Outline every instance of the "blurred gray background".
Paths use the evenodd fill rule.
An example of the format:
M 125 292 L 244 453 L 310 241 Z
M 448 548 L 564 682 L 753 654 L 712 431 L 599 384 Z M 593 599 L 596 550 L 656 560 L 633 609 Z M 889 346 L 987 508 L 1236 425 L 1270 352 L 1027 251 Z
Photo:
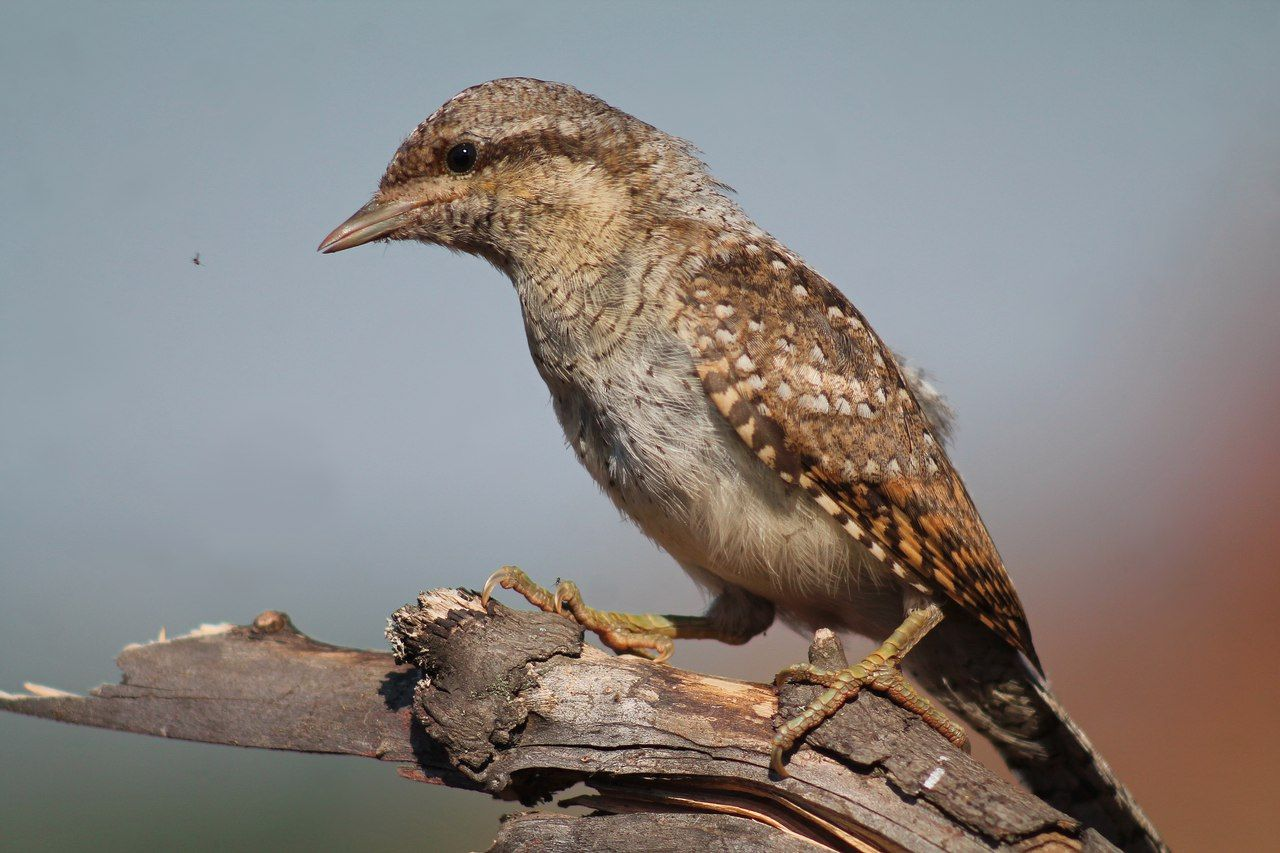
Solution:
M 413 245 L 376 246 L 323 258 L 314 245 L 368 197 L 402 136 L 458 89 L 496 76 L 527 75 L 570 82 L 697 144 L 749 213 L 844 289 L 890 343 L 933 370 L 961 415 L 954 455 L 1010 567 L 1057 689 L 1177 847 L 1262 847 L 1261 777 L 1277 752 L 1248 733 L 1274 719 L 1277 667 L 1275 513 L 1280 510 L 1280 3 L 703 4 L 6 4 L 0 37 L 0 189 L 4 198 L 0 246 L 0 691 L 31 680 L 79 691 L 116 677 L 111 658 L 123 644 L 278 607 L 318 639 L 380 649 L 385 615 L 426 587 L 479 583 L 500 563 L 517 562 L 537 579 L 575 578 L 599 606 L 695 612 L 704 602 L 671 561 L 619 518 L 565 449 L 527 351 L 510 285 L 483 262 Z M 379 763 L 205 747 L 0 717 L 0 846 L 11 849 L 483 849 L 505 805 L 404 781 Z M 760 681 L 804 653 L 804 640 L 779 627 L 744 650 L 685 643 L 676 664 Z M 1190 765 L 1239 780 L 1226 791 L 1186 777 Z

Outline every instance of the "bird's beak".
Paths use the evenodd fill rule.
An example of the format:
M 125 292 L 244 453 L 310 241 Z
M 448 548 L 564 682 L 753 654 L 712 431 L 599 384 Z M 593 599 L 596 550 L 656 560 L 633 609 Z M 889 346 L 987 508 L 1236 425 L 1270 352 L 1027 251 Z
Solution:
M 404 224 L 406 215 L 421 205 L 405 201 L 389 202 L 374 199 L 360 209 L 334 230 L 320 244 L 317 250 L 323 253 L 333 253 L 361 245 L 385 237 Z

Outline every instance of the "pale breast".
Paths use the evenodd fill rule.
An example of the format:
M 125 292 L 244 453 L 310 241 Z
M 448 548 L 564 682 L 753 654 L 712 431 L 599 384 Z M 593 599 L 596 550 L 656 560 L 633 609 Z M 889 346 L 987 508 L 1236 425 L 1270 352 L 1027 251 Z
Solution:
M 805 623 L 836 620 L 858 631 L 857 618 L 848 612 L 859 600 L 871 596 L 896 601 L 897 589 L 891 575 L 804 493 L 786 484 L 753 456 L 710 403 L 696 377 L 688 350 L 674 337 L 656 332 L 585 369 L 580 365 L 571 375 L 543 370 L 570 447 L 617 506 L 682 565 L 767 598 Z

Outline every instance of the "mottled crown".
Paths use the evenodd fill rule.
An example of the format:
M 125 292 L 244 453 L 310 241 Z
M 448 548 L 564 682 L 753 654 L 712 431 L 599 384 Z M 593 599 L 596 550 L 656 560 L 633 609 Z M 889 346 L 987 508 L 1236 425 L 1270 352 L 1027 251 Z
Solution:
M 394 156 L 382 180 L 383 191 L 418 178 L 442 172 L 444 151 L 461 140 L 478 143 L 482 166 L 505 162 L 509 166 L 529 158 L 563 157 L 573 161 L 589 161 L 615 175 L 644 176 L 690 187 L 724 189 L 722 185 L 710 178 L 693 145 L 664 132 L 570 85 L 528 78 L 501 78 L 465 89 L 437 109 L 408 136 Z

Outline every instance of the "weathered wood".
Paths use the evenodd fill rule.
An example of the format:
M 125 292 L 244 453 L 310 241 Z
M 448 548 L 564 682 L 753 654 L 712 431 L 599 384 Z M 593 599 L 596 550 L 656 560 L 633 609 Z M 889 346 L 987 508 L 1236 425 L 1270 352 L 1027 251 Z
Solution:
M 649 853 L 688 853 L 692 850 L 725 851 L 774 851 L 778 853 L 813 853 L 827 849 L 809 841 L 782 833 L 753 819 L 722 814 L 645 812 L 580 818 L 569 815 L 532 812 L 514 816 L 505 820 L 490 853 L 513 853 L 535 849 L 541 853 L 580 853 L 584 851 L 645 851 Z
M 491 605 L 486 613 L 474 592 L 437 589 L 395 613 L 387 632 L 397 655 L 330 646 L 299 633 L 282 613 L 264 612 L 250 627 L 217 626 L 180 638 L 127 647 L 118 658 L 124 679 L 81 698 L 29 684 L 34 696 L 0 695 L 2 709 L 67 722 L 213 743 L 368 756 L 398 763 L 405 777 L 475 790 L 532 805 L 582 781 L 597 792 L 565 802 L 594 809 L 592 814 L 524 815 L 504 822 L 493 849 L 585 850 L 692 849 L 692 845 L 721 850 L 802 849 L 873 850 L 1112 849 L 1094 833 L 993 774 L 910 715 L 874 694 L 862 695 L 813 733 L 788 761 L 792 777 L 778 780 L 769 773 L 768 750 L 779 703 L 771 687 L 702 675 L 635 658 L 610 656 L 583 644 L 581 629 L 561 617 Z M 814 687 L 794 686 L 782 690 L 782 714 L 790 714 L 814 694 Z M 829 661 L 842 654 L 837 640 L 826 636 L 810 652 Z

